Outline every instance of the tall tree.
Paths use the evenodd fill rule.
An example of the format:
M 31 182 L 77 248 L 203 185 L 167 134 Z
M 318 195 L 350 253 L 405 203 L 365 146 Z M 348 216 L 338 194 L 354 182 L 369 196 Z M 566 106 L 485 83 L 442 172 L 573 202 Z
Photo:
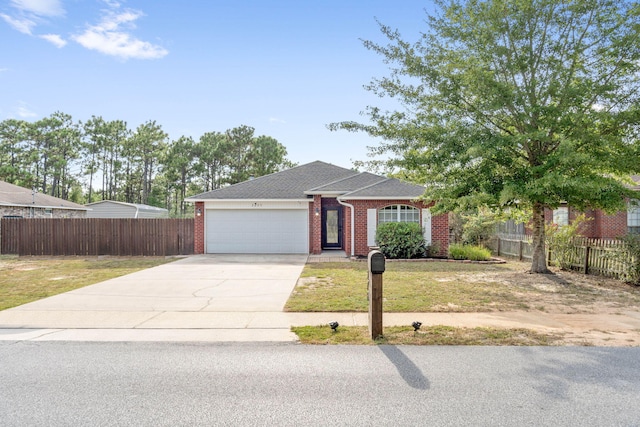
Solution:
M 18 185 L 25 185 L 30 186 L 24 165 L 23 159 L 25 154 L 24 139 L 24 133 L 27 126 L 26 122 L 14 119 L 8 119 L 0 122 L 0 179 L 4 181 Z
M 242 125 L 226 131 L 225 136 L 226 154 L 228 162 L 229 172 L 227 183 L 232 184 L 244 181 L 250 178 L 250 153 L 253 147 L 254 139 L 254 128 L 246 125 Z
M 406 42 L 397 31 L 381 24 L 381 29 L 389 40 L 388 46 L 366 41 L 365 47 L 381 55 L 387 63 L 394 64 L 390 76 L 372 81 L 368 89 L 379 95 L 397 99 L 402 106 L 396 112 L 369 106 L 366 111 L 372 123 L 345 122 L 333 124 L 331 128 L 366 132 L 384 140 L 371 154 L 390 154 L 387 166 L 405 171 L 405 176 L 429 186 L 424 198 L 436 201 L 436 210 L 444 211 L 484 205 L 501 208 L 516 206 L 531 210 L 534 248 L 531 272 L 546 273 L 544 211 L 565 202 L 579 209 L 600 208 L 611 211 L 625 208 L 625 197 L 640 197 L 626 186 L 623 178 L 640 171 L 640 146 L 637 137 L 640 121 L 640 8 L 637 2 L 602 0 L 436 0 L 439 14 L 428 17 L 426 33 L 415 43 Z
M 174 193 L 173 204 L 176 208 L 176 214 L 182 216 L 186 213 L 185 200 L 188 187 L 193 177 L 194 171 L 195 147 L 195 143 L 191 137 L 182 136 L 177 140 L 172 142 L 169 146 L 165 155 L 163 165 L 163 174 L 170 190 Z
M 142 189 L 138 203 L 148 204 L 149 198 L 151 194 L 153 179 L 159 168 L 161 156 L 166 148 L 166 143 L 167 135 L 155 121 L 148 121 L 137 128 L 132 138 L 133 148 L 133 152 L 142 169 Z
M 249 172 L 251 176 L 257 177 L 277 172 L 286 168 L 292 167 L 295 165 L 286 158 L 287 152 L 286 148 L 274 138 L 267 136 L 259 136 L 254 139 L 252 149 L 250 155 L 250 168 Z
M 203 190 L 208 191 L 221 188 L 226 172 L 225 168 L 228 163 L 226 157 L 226 147 L 224 134 L 217 132 L 207 132 L 201 136 L 195 148 L 198 160 L 195 168 L 202 174 L 203 184 Z

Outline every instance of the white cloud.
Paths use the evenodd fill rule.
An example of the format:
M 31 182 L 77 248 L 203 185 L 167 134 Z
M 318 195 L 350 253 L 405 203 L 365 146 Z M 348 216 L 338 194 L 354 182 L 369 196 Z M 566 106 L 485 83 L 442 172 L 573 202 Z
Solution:
M 138 39 L 129 32 L 135 28 L 135 21 L 144 15 L 141 11 L 127 10 L 120 12 L 116 10 L 106 10 L 102 20 L 96 25 L 91 25 L 81 34 L 72 36 L 73 40 L 88 49 L 95 50 L 104 54 L 125 59 L 154 59 L 161 58 L 167 55 L 168 51 L 160 46 Z M 113 9 L 118 9 L 119 3 L 105 2 Z
M 39 37 L 48 41 L 57 47 L 60 48 L 64 47 L 67 43 L 67 41 L 63 39 L 60 35 L 54 34 L 46 34 L 39 36 Z
M 34 112 L 30 110 L 26 104 L 27 103 L 21 102 L 19 106 L 16 108 L 16 112 L 18 116 L 24 119 L 37 117 L 38 115 Z
M 269 120 L 269 122 L 274 123 L 281 123 L 285 124 L 286 122 L 285 120 L 274 117 L 270 117 Z
M 32 34 L 32 29 L 36 26 L 36 22 L 30 19 L 23 17 L 14 17 L 4 14 L 0 14 L 0 18 L 1 17 L 12 27 L 16 30 L 22 33 L 30 35 Z
M 65 14 L 65 12 L 59 0 L 11 0 L 11 5 L 22 12 L 40 16 L 46 16 L 50 17 L 57 16 L 61 16 Z

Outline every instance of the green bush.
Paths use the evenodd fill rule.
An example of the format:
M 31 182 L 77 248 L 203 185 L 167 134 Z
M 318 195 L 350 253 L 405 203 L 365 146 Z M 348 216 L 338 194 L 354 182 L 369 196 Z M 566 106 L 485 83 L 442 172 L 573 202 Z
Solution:
M 457 244 L 451 244 L 449 247 L 449 254 L 451 258 L 458 260 L 464 260 L 485 261 L 491 259 L 491 254 L 490 250 L 485 248 L 481 246 L 467 245 Z
M 391 259 L 407 259 L 424 257 L 426 249 L 421 226 L 417 223 L 399 222 L 381 223 L 376 230 L 376 242 L 385 257 Z
M 621 264 L 623 272 L 623 279 L 627 282 L 636 285 L 640 285 L 640 234 L 628 234 L 620 238 L 621 246 L 610 253 L 609 257 Z
M 545 225 L 546 243 L 554 261 L 561 270 L 570 270 L 572 265 L 580 263 L 580 258 L 575 240 L 580 236 L 580 229 L 583 223 L 591 219 L 586 218 L 585 214 L 579 214 L 569 225 L 559 226 L 555 224 Z

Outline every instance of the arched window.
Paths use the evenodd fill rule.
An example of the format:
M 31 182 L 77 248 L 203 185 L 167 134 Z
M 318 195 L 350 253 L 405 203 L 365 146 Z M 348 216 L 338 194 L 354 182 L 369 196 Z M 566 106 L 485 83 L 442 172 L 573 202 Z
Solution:
M 378 222 L 379 224 L 387 222 L 411 222 L 420 223 L 420 210 L 414 207 L 406 205 L 393 205 L 380 209 L 378 212 Z

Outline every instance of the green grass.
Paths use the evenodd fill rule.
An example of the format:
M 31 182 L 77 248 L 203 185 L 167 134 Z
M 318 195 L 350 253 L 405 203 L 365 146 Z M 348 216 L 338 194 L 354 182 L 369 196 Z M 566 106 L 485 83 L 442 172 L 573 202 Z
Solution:
M 401 345 L 475 345 L 498 346 L 538 346 L 561 345 L 563 336 L 559 334 L 545 334 L 526 329 L 474 328 L 460 328 L 440 325 L 425 327 L 416 332 L 410 327 L 402 326 L 384 328 L 384 336 L 374 341 L 369 335 L 368 327 L 339 327 L 334 333 L 328 325 L 316 326 L 292 327 L 292 331 L 298 335 L 301 343 L 318 345 L 335 344 L 369 345 L 376 344 Z
M 481 265 L 477 264 L 442 262 L 387 262 L 387 269 L 383 276 L 383 311 L 388 312 L 469 312 L 523 309 L 528 308 L 526 296 L 514 292 L 497 282 L 473 280 L 465 280 L 464 276 L 479 274 L 486 272 L 501 273 L 512 273 L 523 266 L 518 264 Z M 367 292 L 367 263 L 360 262 L 350 263 L 322 263 L 308 264 L 303 271 L 299 284 L 294 290 L 285 307 L 286 311 L 319 312 L 325 311 L 344 312 L 364 312 L 368 311 Z
M 175 258 L 136 257 L 128 258 L 92 258 L 68 257 L 52 258 L 0 256 L 0 310 L 6 309 L 110 279 L 173 261 Z

